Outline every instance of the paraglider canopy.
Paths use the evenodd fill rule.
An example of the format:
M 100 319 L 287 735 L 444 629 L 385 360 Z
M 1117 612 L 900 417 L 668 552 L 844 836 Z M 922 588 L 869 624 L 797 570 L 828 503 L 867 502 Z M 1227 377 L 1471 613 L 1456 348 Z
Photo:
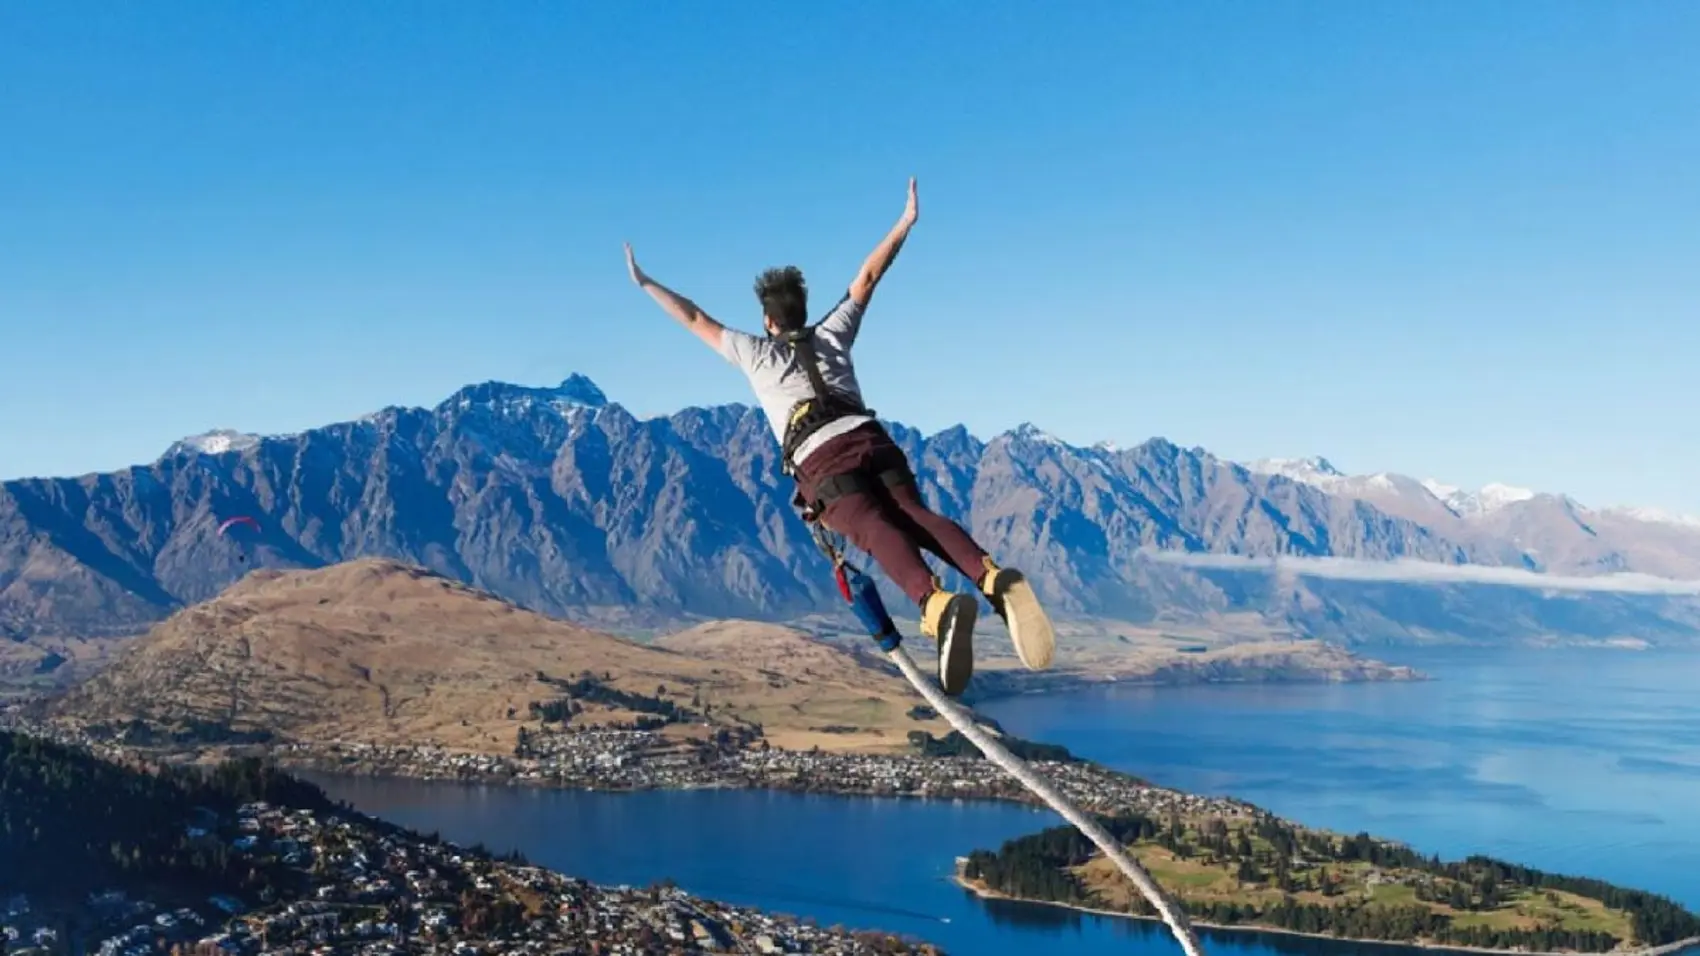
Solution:
M 256 532 L 260 529 L 256 520 L 249 516 L 244 515 L 234 517 L 227 519 L 221 523 L 218 530 L 221 535 L 226 533 L 229 528 L 237 524 L 245 524 L 253 528 Z
M 220 536 L 230 535 L 242 547 L 238 556 L 239 561 L 246 562 L 248 554 L 247 542 L 250 535 L 257 535 L 260 530 L 260 525 L 253 517 L 245 515 L 240 515 L 226 519 L 220 523 L 218 530 Z M 249 530 L 232 534 L 231 529 L 238 526 L 246 526 Z

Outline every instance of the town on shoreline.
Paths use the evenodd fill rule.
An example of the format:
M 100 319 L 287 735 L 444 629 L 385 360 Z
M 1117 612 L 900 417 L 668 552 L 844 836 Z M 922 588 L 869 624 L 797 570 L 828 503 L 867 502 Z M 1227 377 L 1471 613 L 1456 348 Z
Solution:
M 456 752 L 433 746 L 387 746 L 363 743 L 287 744 L 228 748 L 195 746 L 146 751 L 157 759 L 190 761 L 254 752 L 287 769 L 327 774 L 607 791 L 666 789 L 759 789 L 841 795 L 1006 801 L 1035 806 L 1045 805 L 993 763 L 975 754 L 960 756 L 784 750 L 711 745 L 685 749 L 656 730 L 591 729 L 549 735 L 550 745 L 525 757 Z M 1052 780 L 1073 803 L 1089 812 L 1206 813 L 1229 817 L 1268 816 L 1267 811 L 1233 798 L 1201 796 L 1156 786 L 1123 773 L 1080 760 L 1033 759 L 1027 762 Z M 0 716 L 0 726 L 100 753 L 134 753 L 141 749 L 58 724 L 13 717 Z

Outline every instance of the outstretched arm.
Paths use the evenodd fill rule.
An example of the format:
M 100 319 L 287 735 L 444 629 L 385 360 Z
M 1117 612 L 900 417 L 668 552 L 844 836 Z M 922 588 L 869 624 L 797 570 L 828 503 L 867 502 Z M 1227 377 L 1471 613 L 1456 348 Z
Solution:
M 634 283 L 648 293 L 663 309 L 717 352 L 721 349 L 723 326 L 704 311 L 691 300 L 676 293 L 650 278 L 636 263 L 630 244 L 626 243 L 625 249 L 629 273 Z
M 894 260 L 918 217 L 918 205 L 915 179 L 910 177 L 907 202 L 903 213 L 895 225 L 868 257 L 849 288 L 850 298 L 859 306 L 866 306 L 875 288 Z

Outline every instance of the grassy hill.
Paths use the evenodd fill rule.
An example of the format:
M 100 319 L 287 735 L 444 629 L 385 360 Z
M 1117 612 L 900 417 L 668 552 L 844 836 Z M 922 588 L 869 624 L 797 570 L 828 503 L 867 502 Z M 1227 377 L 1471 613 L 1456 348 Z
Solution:
M 724 729 L 784 749 L 898 753 L 907 749 L 910 733 L 949 734 L 944 720 L 909 715 L 918 699 L 899 672 L 862 637 L 827 641 L 781 625 L 722 620 L 646 641 L 628 639 L 536 614 L 489 593 L 404 562 L 369 558 L 307 571 L 256 570 L 209 601 L 183 609 L 105 659 L 92 674 L 51 702 L 48 713 L 59 719 L 112 729 L 147 728 L 151 736 L 129 739 L 204 744 L 268 743 L 422 745 L 469 753 L 511 754 L 522 731 L 644 726 L 680 742 L 706 740 Z M 1316 642 L 1229 643 L 1195 652 L 1153 635 L 1067 639 L 1065 649 L 1076 657 L 1047 672 L 1030 673 L 997 657 L 1008 644 L 991 617 L 983 645 L 987 660 L 970 697 L 1115 679 L 1140 681 L 1406 679 L 1412 675 Z M 931 645 L 916 637 L 911 650 L 925 665 Z
M 366 559 L 312 571 L 255 571 L 218 597 L 175 614 L 115 657 L 102 671 L 51 703 L 49 712 L 62 719 L 117 728 L 136 722 L 189 741 L 428 744 L 466 752 L 511 753 L 520 728 L 540 729 L 546 716 L 566 717 L 572 727 L 629 726 L 665 719 L 664 733 L 686 739 L 758 724 L 774 746 L 902 750 L 910 730 L 947 731 L 943 720 L 917 721 L 907 716 L 913 692 L 893 668 L 780 627 L 729 622 L 674 635 L 647 645 L 533 614 L 507 601 L 420 568 L 382 559 Z M 823 733 L 820 727 L 855 726 L 855 733 Z

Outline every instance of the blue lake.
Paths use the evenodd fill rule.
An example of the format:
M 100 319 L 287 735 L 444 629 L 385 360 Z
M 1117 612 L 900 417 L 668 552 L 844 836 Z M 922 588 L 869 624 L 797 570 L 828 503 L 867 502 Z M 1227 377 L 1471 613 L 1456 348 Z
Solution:
M 1117 688 L 995 701 L 981 708 L 1018 736 L 1065 744 L 1081 756 L 1181 789 L 1241 797 L 1302 823 L 1352 832 L 1362 829 L 1449 858 L 1480 852 L 1551 871 L 1582 873 L 1662 893 L 1700 908 L 1700 655 L 1609 650 L 1382 652 L 1378 656 L 1422 668 L 1437 680 L 1405 684 Z M 814 796 L 737 791 L 618 794 L 319 777 L 333 795 L 399 823 L 500 850 L 520 849 L 536 862 L 601 882 L 643 885 L 666 876 L 698 894 L 853 926 L 886 929 L 934 941 L 954 954 L 1179 952 L 1159 926 L 1033 906 L 983 903 L 947 881 L 956 856 L 1062 822 L 1050 812 L 994 804 Z M 1238 933 L 1209 933 L 1203 940 L 1209 953 L 1392 953 L 1394 949 Z

